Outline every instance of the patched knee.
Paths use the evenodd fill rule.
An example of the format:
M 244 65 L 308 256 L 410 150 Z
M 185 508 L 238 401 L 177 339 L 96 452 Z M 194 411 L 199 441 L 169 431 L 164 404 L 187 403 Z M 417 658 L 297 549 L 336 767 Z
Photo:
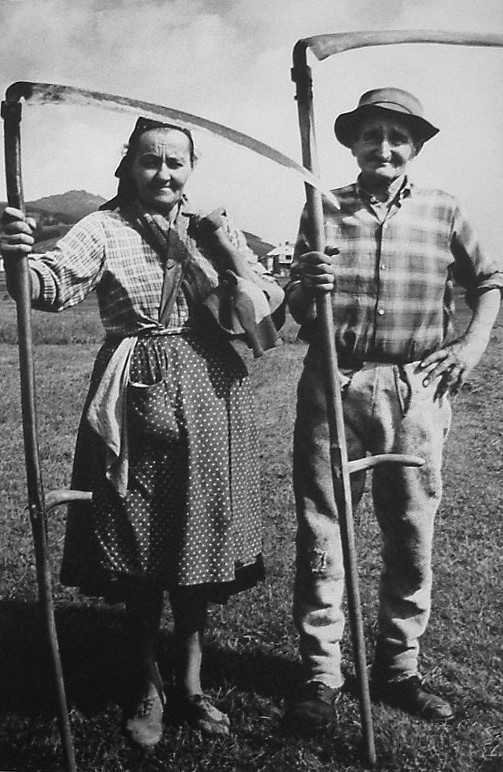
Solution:
M 306 553 L 304 567 L 309 574 L 316 579 L 339 579 L 343 577 L 343 569 L 342 565 L 338 566 L 334 561 L 333 557 L 328 551 L 316 548 Z
M 310 572 L 317 575 L 327 575 L 328 571 L 329 561 L 327 552 L 322 550 L 316 549 L 311 552 L 308 558 Z

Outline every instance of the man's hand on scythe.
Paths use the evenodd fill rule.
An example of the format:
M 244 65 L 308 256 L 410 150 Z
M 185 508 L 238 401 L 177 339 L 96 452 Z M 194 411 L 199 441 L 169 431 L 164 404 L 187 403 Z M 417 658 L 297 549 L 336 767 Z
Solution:
M 305 253 L 299 257 L 298 273 L 300 281 L 288 295 L 288 303 L 290 311 L 295 321 L 301 324 L 307 319 L 315 316 L 315 299 L 326 293 L 331 293 L 335 286 L 335 257 L 338 253 L 338 249 L 329 249 L 329 254 L 316 251 L 312 251 Z
M 308 252 L 302 255 L 299 259 L 299 273 L 302 287 L 309 292 L 332 292 L 335 285 L 335 266 L 334 255 L 339 252 L 331 250 L 331 254 L 314 251 Z

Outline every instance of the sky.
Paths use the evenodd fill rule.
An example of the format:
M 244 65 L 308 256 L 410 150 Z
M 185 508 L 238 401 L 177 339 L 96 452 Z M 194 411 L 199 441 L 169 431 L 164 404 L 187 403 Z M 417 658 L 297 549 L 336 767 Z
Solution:
M 503 33 L 503 2 L 495 0 L 326 0 L 0 0 L 0 90 L 18 80 L 58 83 L 144 100 L 183 110 L 226 125 L 266 142 L 299 162 L 300 144 L 294 89 L 290 76 L 292 49 L 298 39 L 319 34 L 360 30 L 426 29 Z M 502 249 L 499 204 L 503 197 L 503 49 L 430 45 L 399 45 L 361 49 L 336 55 L 320 63 L 312 58 L 317 136 L 323 184 L 334 187 L 353 181 L 357 171 L 350 151 L 337 144 L 332 131 L 335 115 L 354 108 L 361 93 L 371 88 L 393 85 L 412 91 L 422 100 L 426 117 L 442 131 L 425 147 L 410 169 L 415 182 L 444 188 L 461 199 L 484 243 L 497 253 Z M 27 200 L 78 188 L 107 197 L 115 193 L 114 172 L 135 118 L 88 108 L 26 106 L 22 126 L 24 191 Z M 305 190 L 300 176 L 204 132 L 196 133 L 201 156 L 189 185 L 190 199 L 204 211 L 223 205 L 242 228 L 274 243 L 294 239 Z M 0 173 L 0 190 L 5 190 L 3 169 Z

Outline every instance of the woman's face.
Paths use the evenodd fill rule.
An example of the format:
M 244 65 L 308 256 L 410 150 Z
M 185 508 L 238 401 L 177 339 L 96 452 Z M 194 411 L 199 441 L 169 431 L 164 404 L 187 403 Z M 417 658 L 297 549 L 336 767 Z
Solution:
M 181 199 L 184 187 L 192 171 L 191 148 L 190 140 L 184 133 L 175 129 L 156 128 L 145 132 L 139 139 L 138 146 L 130 170 L 133 179 L 137 187 L 139 199 L 143 205 L 167 216 L 172 212 Z

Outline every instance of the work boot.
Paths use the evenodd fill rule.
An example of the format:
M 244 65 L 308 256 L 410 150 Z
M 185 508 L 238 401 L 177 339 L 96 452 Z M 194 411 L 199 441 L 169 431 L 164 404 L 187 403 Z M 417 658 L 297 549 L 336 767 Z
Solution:
M 370 685 L 370 691 L 373 699 L 404 710 L 425 719 L 435 721 L 449 721 L 453 719 L 454 713 L 453 709 L 447 701 L 433 694 L 423 687 L 422 678 L 418 675 L 413 675 L 400 680 L 388 681 L 372 677 Z
M 137 745 L 145 749 L 151 748 L 161 741 L 163 731 L 162 720 L 165 702 L 165 696 L 161 688 L 160 692 L 152 682 L 148 682 L 145 686 L 142 697 L 133 707 L 126 718 L 125 727 L 127 733 L 131 741 Z
M 334 718 L 334 705 L 340 694 L 340 690 L 332 688 L 319 681 L 310 681 L 303 685 L 296 696 L 290 702 L 284 715 L 284 725 L 303 730 L 315 730 L 327 727 Z

